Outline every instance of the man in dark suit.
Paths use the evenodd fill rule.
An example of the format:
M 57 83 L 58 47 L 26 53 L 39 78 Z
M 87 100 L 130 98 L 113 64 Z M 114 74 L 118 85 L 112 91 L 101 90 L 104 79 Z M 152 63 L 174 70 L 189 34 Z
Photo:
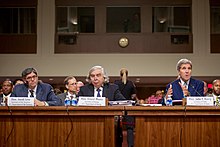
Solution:
M 90 83 L 86 85 L 81 87 L 79 92 L 78 95 L 81 96 L 101 97 L 105 97 L 108 98 L 109 101 L 121 100 L 125 100 L 125 98 L 121 93 L 119 90 L 118 86 L 114 84 L 110 84 L 109 82 L 109 78 L 106 74 L 104 70 L 105 69 L 100 66 L 95 66 L 90 69 L 89 74 L 86 80 Z
M 35 106 L 56 106 L 61 105 L 61 101 L 55 94 L 51 85 L 41 82 L 38 79 L 38 75 L 36 69 L 32 68 L 26 68 L 22 73 L 22 77 L 25 83 L 26 84 L 20 84 L 15 86 L 11 95 L 11 97 L 33 97 Z
M 0 102 L 1 105 L 5 105 L 7 101 L 7 100 L 10 96 L 13 88 L 13 83 L 9 80 L 11 79 L 8 79 L 4 80 L 4 81 L 2 85 L 2 94 L 0 94 L 0 101 L 1 103 Z
M 114 83 L 119 86 L 119 89 L 123 95 L 126 99 L 127 100 L 136 100 L 136 87 L 132 81 L 128 80 L 128 70 L 124 68 L 123 67 L 120 71 L 120 80 L 115 80 L 115 82 Z M 135 118 L 132 116 L 127 116 L 127 115 L 123 117 L 123 124 L 124 122 L 127 130 L 127 139 L 128 147 L 133 147 L 134 145 L 134 132 L 133 134 Z M 123 133 L 122 134 L 123 136 Z
M 165 97 L 163 101 L 163 104 L 165 104 L 166 100 L 169 97 L 167 96 L 172 96 L 172 99 L 175 100 L 180 100 L 185 97 L 190 96 L 204 96 L 204 85 L 202 81 L 194 79 L 191 77 L 192 69 L 192 63 L 190 60 L 186 59 L 180 59 L 177 64 L 178 78 L 174 81 L 168 84 L 166 88 L 166 93 Z
M 67 97 L 71 98 L 72 97 L 76 97 L 77 89 L 77 83 L 76 78 L 72 76 L 69 76 L 65 78 L 64 81 L 65 88 L 67 89 L 67 92 L 62 93 L 58 95 L 57 95 L 62 101 L 62 105 L 65 105 L 65 98 Z
M 216 106 L 220 106 L 220 79 L 215 79 L 212 83 L 212 94 L 208 95 L 211 96 L 213 96 L 214 100 Z

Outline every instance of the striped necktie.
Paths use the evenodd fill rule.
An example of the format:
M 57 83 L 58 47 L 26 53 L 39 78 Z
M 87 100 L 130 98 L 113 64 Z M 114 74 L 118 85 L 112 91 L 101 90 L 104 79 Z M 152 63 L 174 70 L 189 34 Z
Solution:
M 34 97 L 34 90 L 30 90 L 30 95 L 31 93 L 30 97 Z

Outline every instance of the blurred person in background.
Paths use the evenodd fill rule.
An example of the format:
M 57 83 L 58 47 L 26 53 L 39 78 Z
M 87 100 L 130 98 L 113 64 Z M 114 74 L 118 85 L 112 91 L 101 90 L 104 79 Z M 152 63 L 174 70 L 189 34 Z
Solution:
M 77 81 L 77 95 L 79 93 L 80 89 L 80 87 L 84 86 L 84 83 L 81 81 Z
M 213 81 L 212 84 L 212 95 L 214 99 L 215 104 L 218 106 L 220 106 L 220 79 L 217 79 Z
M 9 79 L 7 79 L 3 81 L 2 88 L 2 94 L 0 94 L 0 101 L 2 105 L 8 104 L 7 103 L 8 98 L 12 95 L 11 94 L 13 88 L 13 84 L 11 80 Z

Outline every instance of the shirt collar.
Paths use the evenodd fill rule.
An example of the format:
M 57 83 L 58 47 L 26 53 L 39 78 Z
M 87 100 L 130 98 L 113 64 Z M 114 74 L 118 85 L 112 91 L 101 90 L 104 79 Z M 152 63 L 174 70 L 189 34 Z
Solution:
M 190 81 L 190 78 L 187 82 L 185 82 L 180 78 L 180 81 L 183 86 L 185 83 L 186 83 L 188 86 Z
M 36 95 L 37 90 L 37 84 L 33 90 Z M 30 89 L 29 87 L 28 91 L 32 90 Z
M 10 97 L 11 93 L 7 95 L 3 94 L 3 97 Z

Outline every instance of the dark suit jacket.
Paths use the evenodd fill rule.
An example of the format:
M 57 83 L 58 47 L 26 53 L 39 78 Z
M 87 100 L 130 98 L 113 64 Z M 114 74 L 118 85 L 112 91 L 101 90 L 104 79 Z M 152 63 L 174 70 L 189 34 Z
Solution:
M 189 85 L 188 86 L 188 91 L 190 92 L 190 96 L 204 96 L 204 83 L 202 81 L 191 78 L 190 81 Z M 180 99 L 184 98 L 183 92 L 181 86 L 179 85 L 180 79 L 178 79 L 174 81 L 167 85 L 166 89 L 166 93 L 167 92 L 170 86 L 170 84 L 172 84 L 173 94 L 173 98 L 171 99 L 176 100 L 182 100 Z
M 125 100 L 125 97 L 123 96 L 119 90 L 118 86 L 115 84 L 106 83 L 105 85 L 104 83 L 102 96 L 108 98 L 109 101 L 124 100 Z M 81 87 L 79 92 L 78 95 L 79 96 L 89 96 L 94 97 L 94 86 L 91 84 L 89 84 Z
M 3 94 L 0 94 L 0 103 L 3 101 Z M 0 105 L 1 105 L 2 104 L 0 104 Z
M 67 92 L 63 93 L 62 93 L 56 96 L 61 99 L 62 104 L 60 105 L 64 106 L 65 104 L 65 100 L 67 93 Z
M 36 94 L 36 98 L 41 101 L 46 101 L 49 105 L 50 106 L 57 106 L 61 105 L 61 101 L 55 94 L 51 85 L 44 83 L 38 83 Z M 20 84 L 15 86 L 11 95 L 11 97 L 28 97 L 28 86 L 25 84 Z

